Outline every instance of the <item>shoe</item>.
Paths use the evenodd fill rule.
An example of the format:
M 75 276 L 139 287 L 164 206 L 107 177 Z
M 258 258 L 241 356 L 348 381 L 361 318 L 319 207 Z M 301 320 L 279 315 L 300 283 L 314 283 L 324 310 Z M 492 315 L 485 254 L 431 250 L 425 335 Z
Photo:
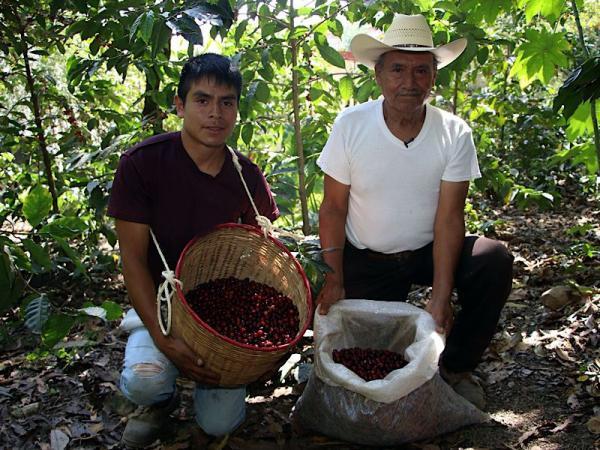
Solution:
M 128 421 L 122 436 L 121 442 L 127 447 L 132 448 L 143 448 L 147 447 L 160 437 L 165 430 L 169 420 L 169 416 L 178 406 L 180 402 L 179 394 L 175 393 L 171 398 L 166 405 L 145 407 L 138 415 L 131 417 Z
M 453 390 L 471 403 L 479 409 L 483 411 L 486 405 L 485 393 L 478 378 L 477 378 L 470 372 L 449 372 L 444 366 L 440 365 L 440 374 L 445 381 L 453 388 Z

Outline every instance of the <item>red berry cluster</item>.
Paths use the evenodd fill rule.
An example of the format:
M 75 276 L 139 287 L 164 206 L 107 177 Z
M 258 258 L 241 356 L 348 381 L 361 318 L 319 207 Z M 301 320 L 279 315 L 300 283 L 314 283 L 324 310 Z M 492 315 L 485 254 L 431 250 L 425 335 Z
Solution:
M 382 379 L 392 371 L 403 367 L 408 364 L 400 354 L 392 351 L 366 348 L 352 347 L 354 348 L 338 349 L 333 350 L 332 354 L 334 362 L 342 364 L 362 378 L 367 381 Z
M 299 313 L 291 299 L 269 286 L 247 279 L 239 279 L 230 277 L 210 281 L 197 286 L 186 294 L 186 299 L 188 303 L 201 319 L 219 333 L 237 342 L 263 348 L 283 345 L 293 340 L 298 332 L 299 328 Z

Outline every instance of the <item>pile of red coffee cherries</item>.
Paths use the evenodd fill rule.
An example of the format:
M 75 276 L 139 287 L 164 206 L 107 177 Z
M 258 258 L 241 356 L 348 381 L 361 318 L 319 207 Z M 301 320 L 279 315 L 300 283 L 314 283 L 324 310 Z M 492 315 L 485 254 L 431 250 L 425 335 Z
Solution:
M 342 364 L 362 378 L 367 381 L 382 379 L 392 371 L 403 367 L 408 364 L 400 354 L 392 351 L 366 348 L 352 347 L 354 348 L 338 349 L 333 350 L 332 354 L 334 362 Z
M 247 279 L 239 279 L 232 277 L 228 277 L 200 284 L 186 294 L 186 301 L 201 319 L 220 334 L 240 343 L 255 346 L 261 348 L 267 348 L 287 344 L 295 338 L 299 330 L 299 313 L 291 299 L 269 286 Z

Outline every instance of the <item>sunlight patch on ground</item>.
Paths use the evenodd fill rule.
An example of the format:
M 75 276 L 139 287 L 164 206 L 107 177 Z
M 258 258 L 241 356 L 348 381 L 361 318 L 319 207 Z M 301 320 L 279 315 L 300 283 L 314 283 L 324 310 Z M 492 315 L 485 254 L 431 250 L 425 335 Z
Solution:
M 509 410 L 499 410 L 489 415 L 493 418 L 492 419 L 510 428 L 525 429 L 533 423 L 543 417 L 543 412 L 539 409 L 534 409 L 523 413 L 521 413 Z

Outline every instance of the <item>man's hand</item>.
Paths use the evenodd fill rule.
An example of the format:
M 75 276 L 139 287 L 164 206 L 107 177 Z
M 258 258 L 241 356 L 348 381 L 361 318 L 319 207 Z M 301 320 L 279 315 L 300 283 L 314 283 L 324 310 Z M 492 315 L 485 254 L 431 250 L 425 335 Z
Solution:
M 453 308 L 450 299 L 436 299 L 432 298 L 427 304 L 426 309 L 432 316 L 436 324 L 436 332 L 447 335 L 449 334 L 453 324 Z
M 196 382 L 207 385 L 217 385 L 221 377 L 204 365 L 204 361 L 181 339 L 170 336 L 164 338 L 160 344 L 159 348 L 165 355 L 179 370 L 182 375 Z
M 317 298 L 317 304 L 321 306 L 319 306 L 319 313 L 322 315 L 326 315 L 328 312 L 331 306 L 339 300 L 345 297 L 345 291 L 342 283 L 336 280 L 330 279 L 326 279 L 324 284 Z

